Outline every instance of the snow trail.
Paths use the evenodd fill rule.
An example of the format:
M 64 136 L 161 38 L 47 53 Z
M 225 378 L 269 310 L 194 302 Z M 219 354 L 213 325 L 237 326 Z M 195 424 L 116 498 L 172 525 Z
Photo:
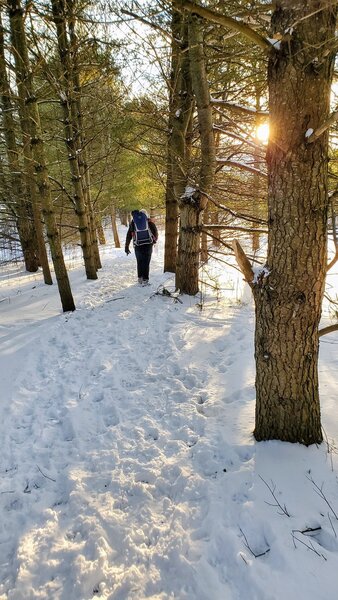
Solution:
M 320 555 L 295 548 L 289 532 L 316 520 L 322 524 L 322 534 L 313 543 L 326 554 L 320 563 L 321 578 L 338 584 L 337 570 L 332 568 L 338 554 L 338 545 L 321 506 L 306 475 L 310 469 L 316 482 L 324 471 L 328 495 L 338 502 L 335 472 L 331 472 L 324 449 L 308 449 L 277 443 L 255 445 L 252 436 L 254 411 L 253 306 L 237 304 L 235 297 L 218 302 L 209 294 L 201 311 L 195 298 L 183 297 L 183 304 L 154 293 L 160 285 L 173 286 L 173 279 L 161 273 L 162 255 L 154 254 L 151 271 L 152 286 L 141 288 L 136 283 L 135 260 L 107 247 L 98 282 L 86 282 L 82 272 L 70 272 L 78 310 L 62 316 L 54 293 L 41 284 L 20 283 L 20 293 L 13 292 L 3 327 L 6 353 L 10 352 L 10 339 L 16 340 L 15 365 L 4 356 L 9 372 L 0 427 L 3 450 L 0 463 L 0 508 L 5 517 L 0 524 L 0 600 L 88 600 L 95 597 L 104 600 L 168 600 L 281 600 L 287 595 L 290 600 L 306 600 L 316 588 L 316 598 L 329 600 L 328 587 L 314 581 L 310 573 L 317 572 Z M 272 500 L 261 476 L 269 483 L 273 477 L 282 500 L 290 504 L 292 524 L 281 523 L 281 516 L 266 503 Z M 307 502 L 299 506 L 299 492 L 305 485 Z M 244 535 L 252 551 L 263 556 L 256 560 L 247 546 Z M 24 297 L 30 300 L 26 311 Z M 28 345 L 33 333 L 33 347 Z

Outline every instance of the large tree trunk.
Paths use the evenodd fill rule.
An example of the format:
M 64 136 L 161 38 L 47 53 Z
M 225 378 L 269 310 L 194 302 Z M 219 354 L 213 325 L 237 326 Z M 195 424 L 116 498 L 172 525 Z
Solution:
M 326 2 L 316 2 L 316 11 L 304 0 L 286 1 L 279 2 L 272 19 L 273 33 L 288 32 L 288 39 L 281 42 L 280 49 L 271 53 L 269 61 L 270 127 L 271 133 L 267 156 L 269 176 L 268 204 L 269 234 L 267 266 L 253 286 L 256 305 L 256 326 L 255 341 L 257 402 L 255 436 L 257 440 L 274 439 L 310 444 L 322 442 L 318 388 L 318 331 L 324 287 L 326 260 L 327 219 L 328 209 L 327 178 L 328 138 L 326 132 L 313 143 L 308 143 L 306 133 L 310 128 L 315 130 L 328 116 L 333 63 L 332 41 L 335 36 L 336 11 Z
M 202 224 L 203 212 L 206 207 L 213 183 L 215 170 L 215 145 L 209 89 L 205 65 L 203 38 L 200 16 L 192 15 L 189 20 L 189 48 L 190 68 L 193 90 L 195 94 L 200 135 L 201 159 L 198 190 L 192 191 L 186 190 L 185 194 L 180 198 L 180 222 L 179 246 L 176 276 L 176 288 L 182 292 L 192 295 L 198 293 L 199 285 L 200 233 Z
M 28 130 L 25 135 L 30 137 L 29 144 L 34 165 L 34 173 L 40 195 L 42 211 L 45 223 L 56 277 L 63 311 L 75 311 L 75 306 L 65 265 L 52 202 L 49 180 L 45 161 L 39 114 L 36 97 L 34 96 L 32 78 L 29 62 L 26 38 L 24 28 L 23 11 L 20 0 L 7 0 L 10 21 L 11 37 L 16 69 L 16 80 L 22 105 L 21 109 L 24 114 L 24 119 L 28 126 Z

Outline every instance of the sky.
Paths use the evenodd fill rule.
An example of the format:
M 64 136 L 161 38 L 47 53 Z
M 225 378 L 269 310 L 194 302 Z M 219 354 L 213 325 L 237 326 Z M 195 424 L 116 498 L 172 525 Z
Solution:
M 203 282 L 199 296 L 176 298 L 163 294 L 163 289 L 174 291 L 173 276 L 163 273 L 163 233 L 152 257 L 150 287 L 137 285 L 135 257 L 113 247 L 110 232 L 102 254 L 103 267 L 97 281 L 87 281 L 77 249 L 68 253 L 67 258 L 77 311 L 62 314 L 56 286 L 44 286 L 40 274 L 26 274 L 20 266 L 3 267 L 0 274 L 0 397 L 0 471 L 0 600 L 146 600 L 335 600 L 338 587 L 338 456 L 337 378 L 338 332 L 321 338 L 319 370 L 323 425 L 327 441 L 321 445 L 309 447 L 275 441 L 256 443 L 253 436 L 255 402 L 253 342 L 254 309 L 249 289 L 236 269 L 211 263 L 201 274 L 204 281 L 211 277 L 218 282 L 218 293 Z M 329 294 L 337 294 L 337 272 L 328 275 Z M 323 325 L 331 323 L 328 305 L 324 306 Z M 127 228 L 120 226 L 122 247 Z

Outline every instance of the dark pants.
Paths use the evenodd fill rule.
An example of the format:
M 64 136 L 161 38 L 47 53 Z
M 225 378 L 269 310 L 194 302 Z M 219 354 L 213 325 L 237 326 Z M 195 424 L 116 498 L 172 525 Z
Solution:
M 142 246 L 136 246 L 134 247 L 137 263 L 137 269 L 138 277 L 148 281 L 149 277 L 149 269 L 152 252 L 153 246 L 152 244 L 146 244 Z

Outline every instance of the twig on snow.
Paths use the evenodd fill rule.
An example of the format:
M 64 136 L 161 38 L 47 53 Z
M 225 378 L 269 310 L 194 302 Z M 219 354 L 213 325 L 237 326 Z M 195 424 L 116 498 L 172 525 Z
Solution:
M 117 300 L 123 299 L 126 297 L 114 297 L 116 298 L 112 298 L 108 300 L 106 300 L 106 304 L 107 303 Z
M 268 548 L 264 551 L 259 553 L 255 553 L 251 547 L 250 547 L 249 543 L 245 534 L 241 528 L 239 528 L 242 535 L 244 539 L 244 544 L 249 551 L 250 551 L 252 555 L 256 558 L 263 556 L 269 552 L 270 551 L 270 547 L 266 547 Z
M 310 550 L 320 557 L 322 557 L 326 562 L 327 560 L 327 559 L 324 554 L 321 553 L 317 551 L 314 547 L 312 542 L 307 543 L 295 536 L 295 531 L 297 531 L 298 530 L 293 530 L 291 533 L 295 549 L 296 548 L 297 548 L 295 541 L 295 540 L 307 547 Z
M 172 298 L 175 302 L 178 302 L 183 303 L 181 299 L 178 297 L 179 291 L 175 292 L 172 292 L 166 288 L 164 286 L 160 285 L 157 290 L 151 297 L 158 295 L 159 295 Z
M 56 480 L 48 476 L 44 473 L 42 471 L 38 465 L 37 466 L 36 464 L 37 468 L 42 475 L 47 479 L 51 481 L 56 482 Z
M 278 500 L 275 493 L 276 488 L 275 483 L 274 485 L 272 481 L 272 486 L 271 486 L 259 475 L 260 478 L 267 487 L 268 488 L 276 503 L 277 504 L 272 504 L 268 502 L 265 503 L 271 506 L 277 507 L 283 512 L 278 514 L 283 514 L 287 516 L 287 517 L 291 517 L 291 515 L 288 511 L 285 504 L 282 506 L 280 502 Z
M 337 520 L 338 520 L 338 516 L 337 514 L 330 503 L 329 502 L 323 491 L 323 483 L 321 487 L 320 487 L 316 484 L 312 477 L 308 476 L 307 477 L 307 478 L 313 485 L 315 489 L 315 491 L 326 503 L 336 519 Z
M 333 462 L 333 455 L 334 451 L 337 455 L 337 451 L 335 448 L 334 441 L 334 439 L 330 445 L 330 443 L 326 432 L 324 428 L 322 427 L 323 434 L 327 448 L 327 453 L 330 457 L 331 467 L 332 472 L 334 471 Z
M 332 522 L 332 520 L 330 516 L 330 514 L 328 511 L 327 515 L 328 513 L 328 518 L 332 529 L 335 536 L 337 539 L 337 534 Z
M 292 530 L 294 534 L 295 533 L 300 533 L 304 535 L 308 534 L 309 533 L 314 533 L 322 530 L 321 526 L 317 526 L 319 527 L 313 527 L 315 528 L 308 527 L 302 530 Z
M 242 559 L 245 563 L 247 566 L 248 564 L 248 563 L 245 557 L 241 551 L 239 554 Z

